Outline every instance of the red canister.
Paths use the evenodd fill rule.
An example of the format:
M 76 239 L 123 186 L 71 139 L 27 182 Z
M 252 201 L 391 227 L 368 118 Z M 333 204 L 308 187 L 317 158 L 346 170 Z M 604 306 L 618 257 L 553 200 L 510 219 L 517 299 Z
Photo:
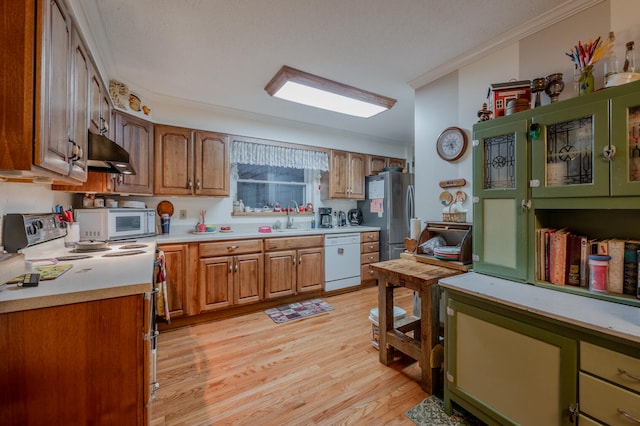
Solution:
M 611 257 L 607 255 L 589 255 L 589 265 L 590 271 L 589 288 L 591 291 L 602 292 L 606 292 L 608 285 L 608 268 Z

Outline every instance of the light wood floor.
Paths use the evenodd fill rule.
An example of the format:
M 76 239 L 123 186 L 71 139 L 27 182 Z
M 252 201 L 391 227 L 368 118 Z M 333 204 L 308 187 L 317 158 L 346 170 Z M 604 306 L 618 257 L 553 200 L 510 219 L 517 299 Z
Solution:
M 277 325 L 262 311 L 234 318 L 163 332 L 159 338 L 158 361 L 158 377 L 160 388 L 151 407 L 151 425 L 208 425 L 212 424 L 261 425 L 414 425 L 403 413 L 428 395 L 419 386 L 420 370 L 416 363 L 406 357 L 388 368 L 378 362 L 378 352 L 371 344 L 369 310 L 377 305 L 377 286 L 356 292 L 325 298 L 336 310 L 289 323 Z M 395 289 L 395 304 L 412 314 L 412 293 L 404 288 Z

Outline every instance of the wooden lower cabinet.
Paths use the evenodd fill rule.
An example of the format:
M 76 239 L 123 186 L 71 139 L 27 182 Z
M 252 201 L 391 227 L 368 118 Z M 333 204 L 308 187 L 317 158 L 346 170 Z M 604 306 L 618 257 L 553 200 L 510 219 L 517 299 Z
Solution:
M 149 330 L 145 315 L 148 305 L 142 294 L 128 296 L 4 314 L 0 314 L 0 352 L 2 356 L 0 368 L 0 422 L 4 425 L 69 425 L 73 424 L 94 425 L 148 425 L 149 365 L 143 337 Z
M 201 243 L 199 249 L 198 281 L 199 293 L 199 313 L 208 312 L 261 301 L 264 299 L 264 256 L 262 252 L 262 240 L 232 240 L 216 242 Z
M 463 302 L 455 296 L 447 295 L 446 321 L 445 410 L 451 410 L 451 400 L 455 401 L 488 424 L 553 425 L 570 425 L 569 407 L 577 402 L 577 361 L 578 345 L 576 340 L 536 326 L 536 321 L 519 320 L 518 315 L 493 309 L 489 306 Z
M 361 232 L 361 285 L 368 285 L 376 283 L 376 277 L 373 270 L 370 269 L 369 265 L 379 261 L 379 231 L 372 231 L 370 232 Z
M 265 254 L 265 298 L 269 299 L 291 295 L 295 295 L 296 285 L 296 250 L 287 250 L 283 251 L 269 252 Z
M 324 238 L 321 234 L 307 237 L 272 238 L 265 240 L 265 299 L 270 299 L 298 294 L 310 291 L 321 291 L 324 285 Z
M 165 257 L 167 292 L 167 296 L 170 314 L 171 318 L 183 316 L 187 314 L 188 310 L 188 305 L 189 283 L 188 279 L 190 267 L 189 262 L 189 248 L 188 244 L 163 244 L 158 246 L 164 253 Z

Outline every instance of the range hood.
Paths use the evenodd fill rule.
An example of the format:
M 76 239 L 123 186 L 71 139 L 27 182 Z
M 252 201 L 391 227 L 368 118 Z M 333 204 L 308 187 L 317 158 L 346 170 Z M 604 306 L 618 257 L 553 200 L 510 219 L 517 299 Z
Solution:
M 129 174 L 135 175 L 136 173 L 133 167 L 130 163 L 130 155 L 126 150 L 105 136 L 96 134 L 89 130 L 88 147 L 88 157 L 87 162 L 88 170 L 98 172 L 110 173 Z

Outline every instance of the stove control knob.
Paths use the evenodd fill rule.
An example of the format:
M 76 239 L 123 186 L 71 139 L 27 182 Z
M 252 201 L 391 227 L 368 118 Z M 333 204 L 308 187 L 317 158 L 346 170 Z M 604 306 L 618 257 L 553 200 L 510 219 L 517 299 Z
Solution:
M 35 235 L 37 234 L 38 230 L 37 226 L 33 223 L 28 225 L 27 224 L 26 230 L 28 235 Z
M 37 229 L 42 229 L 44 228 L 44 224 L 42 220 L 38 219 L 33 222 L 33 224 L 36 228 Z

